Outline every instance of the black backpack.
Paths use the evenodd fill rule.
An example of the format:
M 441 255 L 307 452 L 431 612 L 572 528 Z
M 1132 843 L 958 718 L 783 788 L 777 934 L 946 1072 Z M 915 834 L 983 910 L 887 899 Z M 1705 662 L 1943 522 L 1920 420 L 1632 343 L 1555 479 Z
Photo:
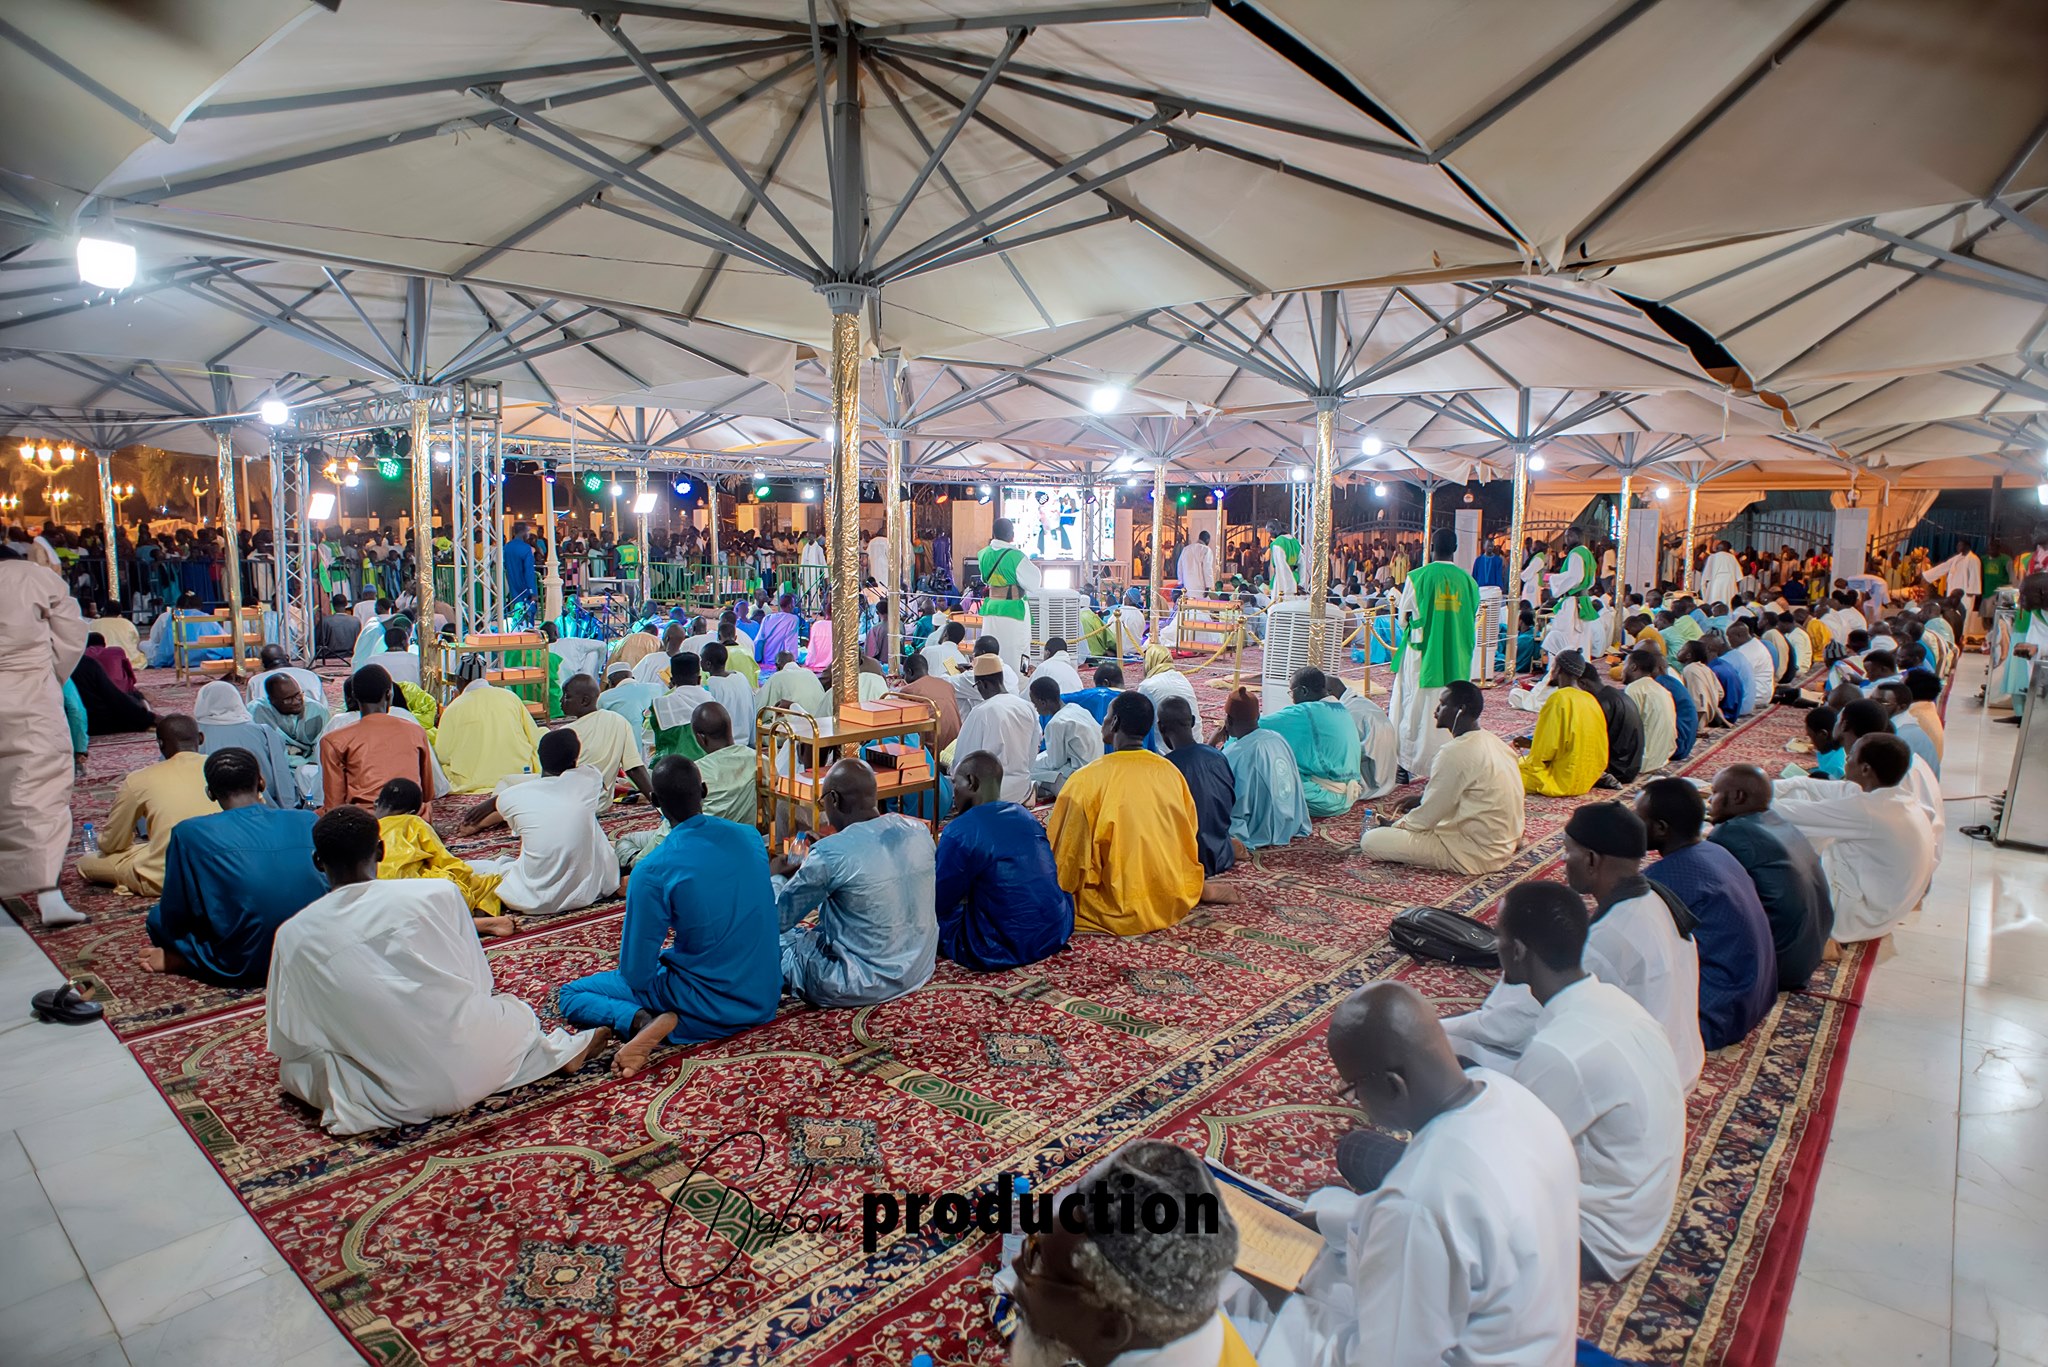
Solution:
M 1499 968 L 1496 932 L 1491 927 L 1470 917 L 1436 907 L 1412 907 L 1397 914 L 1391 923 L 1390 938 L 1396 947 L 1413 956 L 1447 961 L 1461 966 Z

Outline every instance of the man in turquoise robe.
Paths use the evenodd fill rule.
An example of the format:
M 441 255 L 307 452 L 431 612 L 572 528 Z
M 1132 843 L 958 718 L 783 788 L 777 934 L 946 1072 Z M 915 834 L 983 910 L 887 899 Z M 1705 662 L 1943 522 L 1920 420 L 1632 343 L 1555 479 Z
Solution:
M 1311 815 L 1332 816 L 1347 812 L 1364 793 L 1360 764 L 1360 738 L 1353 720 L 1340 702 L 1326 697 L 1327 681 L 1322 669 L 1308 665 L 1294 674 L 1290 689 L 1293 704 L 1261 720 L 1259 728 L 1279 734 L 1292 749 Z
M 1261 729 L 1257 700 L 1241 687 L 1226 699 L 1223 753 L 1235 776 L 1235 796 L 1230 825 L 1232 841 L 1249 849 L 1281 846 L 1312 831 L 1305 788 L 1291 747 L 1277 731 Z

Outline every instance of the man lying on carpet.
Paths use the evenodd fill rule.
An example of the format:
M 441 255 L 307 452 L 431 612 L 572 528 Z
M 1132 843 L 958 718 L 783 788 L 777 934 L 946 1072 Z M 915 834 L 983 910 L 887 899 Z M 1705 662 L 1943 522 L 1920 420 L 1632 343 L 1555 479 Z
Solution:
M 808 853 L 788 852 L 770 861 L 780 931 L 783 982 L 789 991 L 820 1007 L 855 1007 L 893 1000 L 928 982 L 935 964 L 938 936 L 934 907 L 935 849 L 927 823 L 879 809 L 874 771 L 864 761 L 845 757 L 826 774 L 822 804 L 828 832 Z M 816 927 L 801 924 L 816 911 Z
M 655 800 L 671 829 L 658 846 L 638 860 L 629 886 L 617 969 L 577 979 L 559 988 L 557 1001 L 564 1019 L 581 1026 L 605 1027 L 625 1039 L 611 1065 L 618 1075 L 630 1077 L 645 1067 L 655 1046 L 715 1040 L 775 1018 L 783 981 L 768 863 L 757 830 L 704 812 L 708 790 L 694 762 L 672 755 L 656 762 L 652 777 Z
M 533 915 L 553 915 L 581 909 L 616 892 L 620 881 L 618 858 L 596 817 L 603 783 L 594 769 L 579 766 L 580 739 L 573 729 L 561 728 L 543 734 L 538 749 L 541 776 L 512 775 L 499 782 L 493 795 L 478 807 L 457 833 L 458 838 L 473 836 L 494 825 L 507 825 L 520 841 L 517 855 L 471 862 L 478 873 L 503 875 L 496 894 L 506 908 Z
M 1425 792 L 1379 815 L 1361 834 L 1360 849 L 1368 858 L 1472 875 L 1491 873 L 1503 868 L 1518 851 L 1524 831 L 1526 803 L 1518 760 L 1506 743 L 1479 725 L 1485 702 L 1483 691 L 1467 680 L 1454 680 L 1443 688 L 1433 724 L 1451 736 L 1438 750 Z
M 530 1006 L 512 995 L 493 995 L 493 977 L 461 895 L 452 885 L 436 879 L 377 880 L 382 845 L 375 818 L 359 807 L 342 806 L 320 818 L 313 830 L 313 863 L 334 889 L 278 928 L 267 986 L 267 1044 L 278 1061 L 281 1088 L 319 1111 L 322 1128 L 341 1136 L 423 1122 L 556 1072 L 576 1070 L 606 1046 L 611 1031 L 544 1031 Z
M 280 809 L 264 802 L 262 770 L 252 753 L 232 746 L 207 757 L 202 768 L 206 794 L 220 810 L 183 819 L 170 829 L 160 901 L 147 912 L 147 931 L 152 947 L 141 956 L 144 971 L 178 973 L 230 987 L 261 987 L 267 976 L 275 931 L 288 919 L 329 889 L 313 865 L 311 832 L 317 817 L 309 811 Z
M 1188 1232 L 1184 1221 L 1159 1234 L 1144 1228 L 1075 1231 L 1055 1220 L 1045 1232 L 1028 1235 L 1015 1265 L 1017 1322 L 1008 1357 L 1011 1367 L 1057 1367 L 1067 1363 L 1104 1364 L 1138 1360 L 1161 1367 L 1255 1367 L 1255 1358 L 1217 1303 L 1237 1257 L 1238 1232 L 1203 1161 L 1182 1147 L 1156 1140 L 1136 1140 L 1108 1156 L 1059 1198 L 1105 1189 L 1113 1202 L 1128 1195 L 1139 1208 L 1161 1196 L 1178 1212 L 1206 1203 L 1219 1209 L 1216 1230 Z
M 1579 1170 L 1566 1129 L 1539 1098 L 1507 1073 L 1461 1065 L 1429 1002 L 1407 984 L 1380 981 L 1357 991 L 1333 1013 L 1328 1032 L 1329 1054 L 1348 1092 L 1377 1128 L 1411 1133 L 1405 1146 L 1384 1134 L 1358 1131 L 1339 1146 L 1338 1165 L 1352 1189 L 1329 1187 L 1310 1194 L 1307 1209 L 1330 1247 L 1297 1294 L 1284 1302 L 1258 1350 L 1262 1367 L 1341 1363 L 1426 1364 L 1479 1361 L 1563 1367 L 1574 1360 L 1580 1249 Z

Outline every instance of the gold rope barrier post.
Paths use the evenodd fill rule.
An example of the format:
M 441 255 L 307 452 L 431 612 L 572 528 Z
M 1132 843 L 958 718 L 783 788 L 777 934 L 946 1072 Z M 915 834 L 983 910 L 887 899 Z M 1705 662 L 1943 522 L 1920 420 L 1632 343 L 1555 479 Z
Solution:
M 420 662 L 422 690 L 440 701 L 441 665 L 439 636 L 434 622 L 435 592 L 434 584 L 432 470 L 429 437 L 431 417 L 431 390 L 416 387 L 411 393 L 411 484 L 416 596 L 418 600 L 414 636 Z
M 833 422 L 831 469 L 834 491 L 827 528 L 834 701 L 837 706 L 857 702 L 860 650 L 859 501 L 859 470 L 860 306 L 867 292 L 853 285 L 831 284 L 822 287 L 833 313 L 831 359 Z

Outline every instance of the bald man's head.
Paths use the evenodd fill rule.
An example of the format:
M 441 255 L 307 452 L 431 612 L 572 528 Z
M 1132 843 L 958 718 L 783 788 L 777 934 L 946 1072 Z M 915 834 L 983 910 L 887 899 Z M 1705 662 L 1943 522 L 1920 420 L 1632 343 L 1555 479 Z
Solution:
M 877 803 L 877 784 L 873 770 L 863 761 L 855 758 L 844 758 L 835 763 L 825 777 L 823 801 L 826 817 L 833 829 L 843 829 L 879 815 Z
M 1001 800 L 1001 786 L 1004 774 L 999 758 L 988 751 L 973 751 L 955 761 L 951 773 L 954 796 L 954 813 L 958 815 L 974 807 Z
M 1772 782 L 1760 767 L 1749 764 L 1735 764 L 1724 768 L 1713 780 L 1707 812 L 1709 820 L 1718 824 L 1737 817 L 1759 813 L 1769 809 L 1773 796 Z
M 1414 988 L 1399 982 L 1377 982 L 1357 990 L 1335 1010 L 1326 1041 L 1334 1065 L 1374 1125 L 1414 1132 L 1463 1093 L 1464 1075 L 1433 1008 Z
M 566 716 L 574 718 L 590 714 L 596 710 L 600 690 L 596 680 L 588 674 L 574 674 L 561 688 L 561 702 L 563 711 Z
M 727 748 L 734 743 L 730 715 L 723 705 L 714 701 L 701 704 L 693 710 L 690 722 L 691 729 L 700 747 L 708 754 Z

